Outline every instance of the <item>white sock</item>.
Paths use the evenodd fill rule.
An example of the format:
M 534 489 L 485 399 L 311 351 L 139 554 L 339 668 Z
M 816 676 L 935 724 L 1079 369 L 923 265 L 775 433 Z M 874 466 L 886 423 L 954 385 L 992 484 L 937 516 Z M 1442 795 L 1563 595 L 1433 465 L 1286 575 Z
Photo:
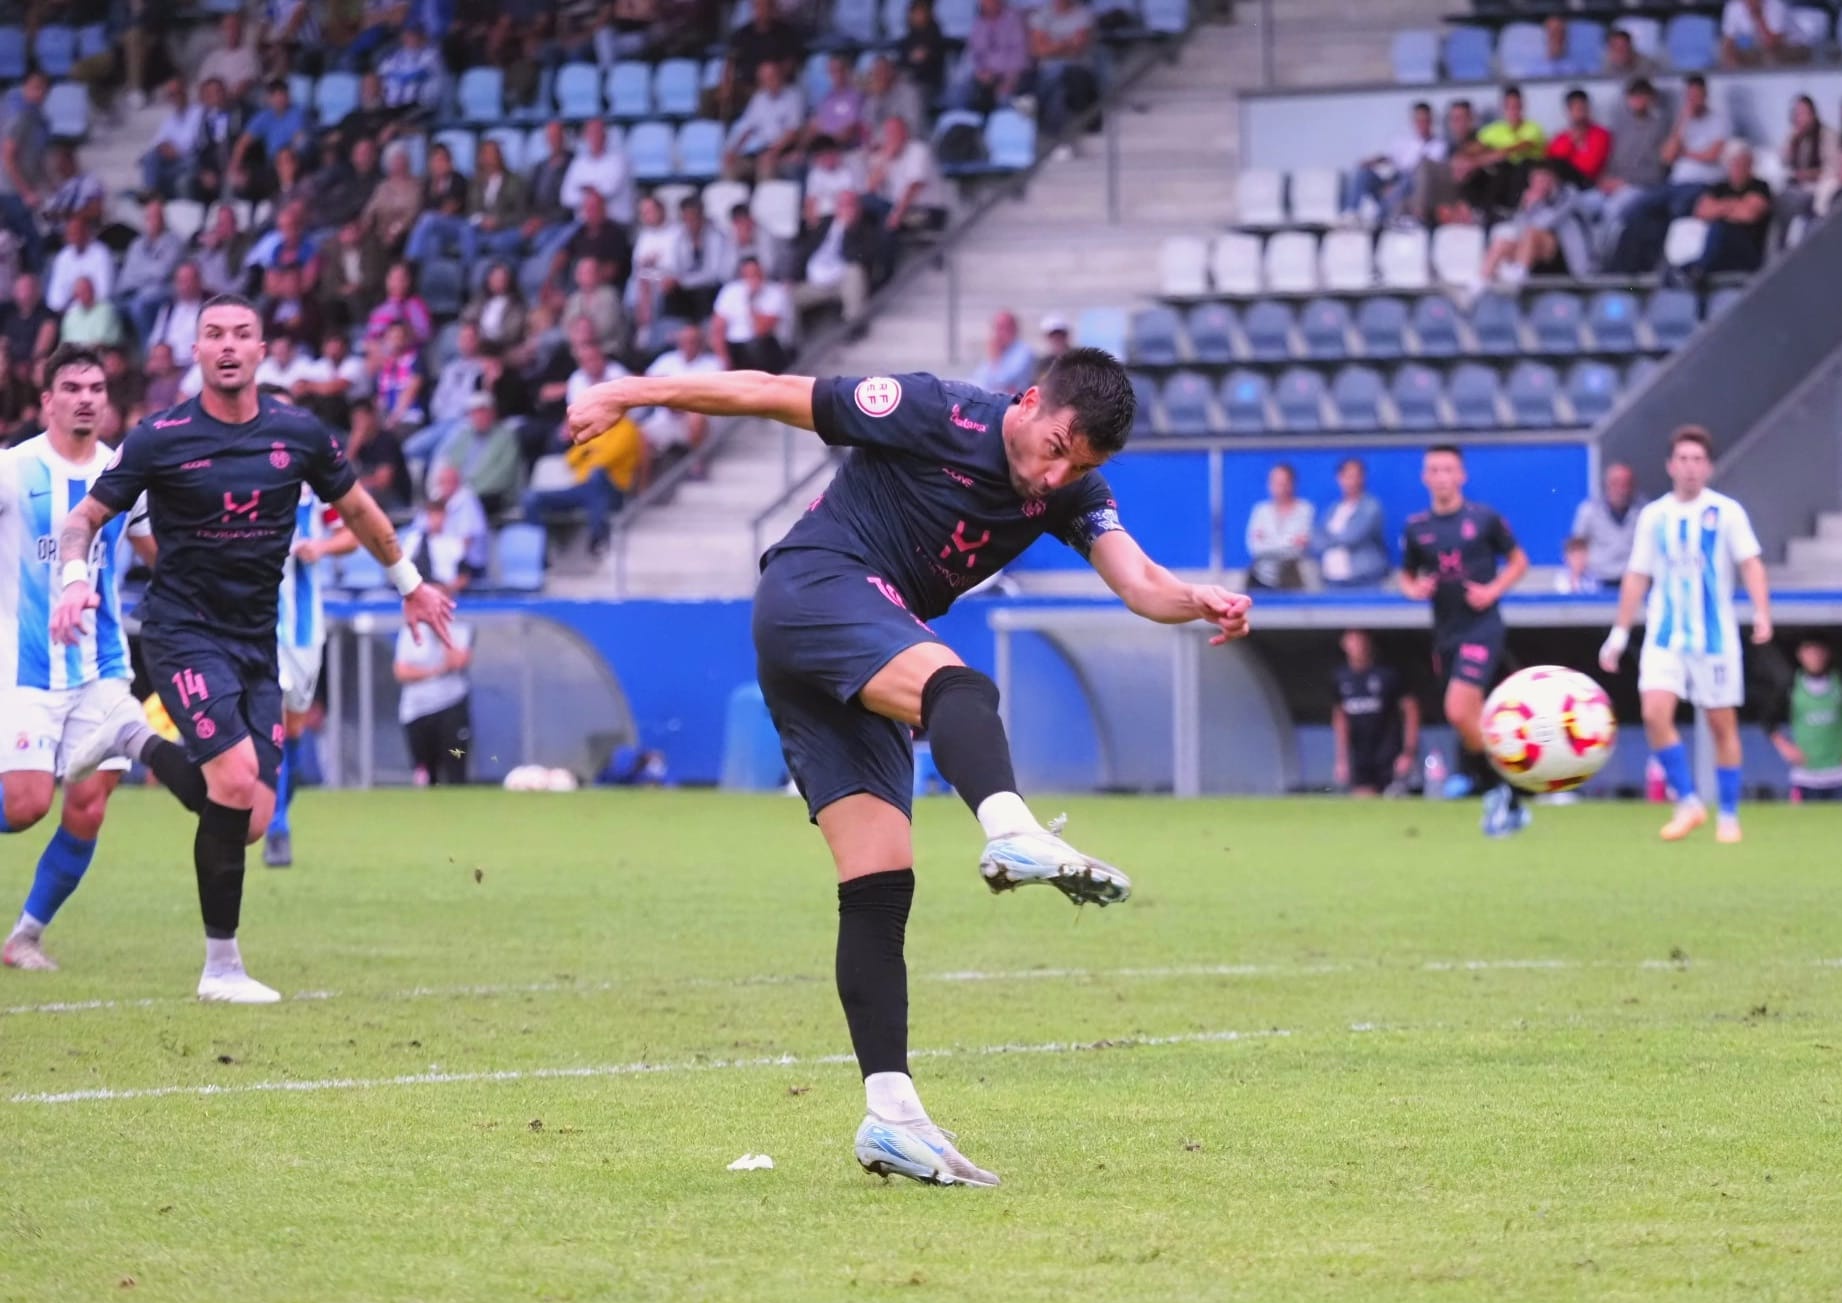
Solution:
M 1032 814 L 1021 796 L 1013 792 L 997 792 L 987 797 L 979 805 L 976 816 L 989 840 L 1023 832 L 1042 831 L 1041 826 Z
M 890 1122 L 908 1123 L 926 1121 L 927 1117 L 911 1077 L 907 1073 L 882 1072 L 868 1075 L 865 1079 L 866 1098 L 868 1111 L 877 1117 Z
M 206 937 L 205 971 L 207 975 L 220 976 L 239 974 L 244 971 L 237 940 L 233 938 L 221 939 Z
M 45 924 L 28 913 L 22 912 L 11 935 L 24 936 L 37 941 L 42 936 Z

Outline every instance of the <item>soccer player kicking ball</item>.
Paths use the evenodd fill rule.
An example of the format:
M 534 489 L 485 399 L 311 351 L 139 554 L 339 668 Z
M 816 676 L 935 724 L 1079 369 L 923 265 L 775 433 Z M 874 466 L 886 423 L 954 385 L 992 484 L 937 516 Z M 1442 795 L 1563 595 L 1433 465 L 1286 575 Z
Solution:
M 1464 499 L 1466 472 L 1462 451 L 1449 444 L 1429 447 L 1423 460 L 1423 481 L 1429 492 L 1432 510 L 1409 517 L 1404 531 L 1401 591 L 1412 600 L 1432 600 L 1436 672 L 1444 679 L 1444 714 L 1460 738 L 1466 768 L 1478 786 L 1485 787 L 1483 832 L 1495 838 L 1525 829 L 1531 819 L 1517 789 L 1497 778 L 1484 755 L 1482 708 L 1502 659 L 1507 634 L 1499 608 L 1500 599 L 1527 571 L 1529 562 L 1503 518 L 1493 508 Z
M 1059 358 L 1038 384 L 1016 398 L 921 374 L 828 380 L 741 372 L 614 380 L 588 389 L 569 409 L 569 431 L 577 443 L 601 436 L 631 409 L 656 406 L 711 416 L 760 416 L 816 432 L 826 443 L 854 449 L 824 493 L 763 559 L 752 619 L 759 680 L 797 785 L 832 854 L 840 883 L 836 981 L 866 1089 L 867 1115 L 856 1134 L 855 1157 L 870 1172 L 939 1184 L 996 1185 L 998 1177 L 970 1162 L 929 1118 L 908 1072 L 905 930 L 915 886 L 910 811 L 914 767 L 911 728 L 925 727 L 939 771 L 973 810 L 988 838 L 979 869 L 993 892 L 1047 882 L 1078 903 L 1110 904 L 1127 899 L 1131 883 L 1116 869 L 1076 850 L 1036 820 L 1017 790 L 994 683 L 962 662 L 926 624 L 1048 532 L 1081 553 L 1134 614 L 1160 623 L 1211 622 L 1219 644 L 1247 634 L 1249 599 L 1215 587 L 1185 583 L 1150 560 L 1124 529 L 1099 466 L 1125 445 L 1135 405 L 1124 368 L 1098 349 L 1074 349 Z
M 282 694 L 277 668 L 278 588 L 291 545 L 303 483 L 329 504 L 388 573 L 404 599 L 404 619 L 445 639 L 453 605 L 404 559 L 388 518 L 365 491 L 333 434 L 309 412 L 258 394 L 253 377 L 264 352 L 261 319 L 246 299 L 227 295 L 209 300 L 201 311 L 194 354 L 205 379 L 202 394 L 145 421 L 128 436 L 117 456 L 67 517 L 59 536 L 60 594 L 51 616 L 54 640 L 73 644 L 97 601 L 85 559 L 98 532 L 145 492 L 160 560 L 141 607 L 143 662 L 184 744 L 165 741 L 149 727 L 139 703 L 125 697 L 71 753 L 69 778 L 76 783 L 108 757 L 138 757 L 198 819 L 193 851 L 206 939 L 206 962 L 196 993 L 207 1002 L 270 1003 L 281 996 L 246 973 L 237 942 L 247 845 L 263 838 L 271 815 L 284 735 Z
M 6 967 L 52 972 L 58 966 L 42 947 L 42 933 L 77 887 L 92 861 L 108 798 L 128 763 L 119 760 L 79 782 L 68 777 L 71 746 L 101 722 L 119 700 L 129 700 L 132 671 L 121 609 L 121 542 L 125 528 L 135 552 L 151 564 L 154 546 L 143 512 L 111 523 L 81 563 L 99 600 L 93 619 L 70 646 L 54 645 L 51 631 L 54 549 L 65 515 L 87 492 L 113 455 L 97 438 L 108 399 L 101 356 L 86 347 L 65 344 L 54 351 L 45 363 L 45 432 L 0 455 L 0 790 L 0 834 L 24 832 L 50 812 L 57 777 L 66 777 L 60 823 L 41 856 L 24 908 L 0 952 Z
M 1683 696 L 1706 715 L 1715 743 L 1719 814 L 1715 838 L 1722 843 L 1740 842 L 1741 746 L 1737 710 L 1744 697 L 1742 650 L 1734 604 L 1734 571 L 1737 567 L 1754 607 L 1753 643 L 1764 645 L 1772 639 L 1768 584 L 1759 544 L 1745 509 L 1736 501 L 1707 487 L 1713 469 L 1711 437 L 1701 426 L 1683 426 L 1673 434 L 1667 466 L 1674 492 L 1646 505 L 1639 514 L 1631 557 L 1621 587 L 1616 621 L 1600 652 L 1600 667 L 1609 674 L 1618 671 L 1640 603 L 1648 596 L 1644 642 L 1639 659 L 1639 687 L 1646 738 L 1677 801 L 1675 813 L 1660 833 L 1665 841 L 1680 841 L 1707 822 L 1707 810 L 1695 790 L 1689 759 L 1674 721 Z

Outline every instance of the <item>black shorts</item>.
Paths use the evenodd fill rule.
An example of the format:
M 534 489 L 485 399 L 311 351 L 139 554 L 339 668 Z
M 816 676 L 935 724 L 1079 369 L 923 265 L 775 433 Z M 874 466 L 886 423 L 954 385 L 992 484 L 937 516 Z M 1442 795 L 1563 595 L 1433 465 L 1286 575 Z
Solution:
M 1447 634 L 1435 633 L 1434 668 L 1445 688 L 1455 682 L 1469 684 L 1485 694 L 1493 687 L 1504 656 L 1506 634 L 1501 625 L 1490 627 L 1466 629 Z
M 909 726 L 872 713 L 857 702 L 858 695 L 877 672 L 910 646 L 939 640 L 932 630 L 908 611 L 898 591 L 864 565 L 842 554 L 801 548 L 774 555 L 760 578 L 752 612 L 759 681 L 791 774 L 814 820 L 822 808 L 850 794 L 869 793 L 909 814 L 914 780 L 913 734 Z
M 1394 755 L 1365 754 L 1351 754 L 1349 762 L 1349 786 L 1353 789 L 1385 790 L 1394 780 Z
M 468 760 L 471 744 L 470 705 L 466 698 L 447 707 L 409 721 L 404 725 L 406 740 L 413 764 L 425 774 L 429 785 L 465 785 L 468 780 Z
M 224 753 L 247 737 L 253 742 L 263 783 L 275 788 L 284 739 L 283 704 L 274 638 L 258 642 L 212 634 L 196 628 L 148 625 L 143 628 L 142 649 L 147 673 L 182 739 L 188 758 L 200 765 Z

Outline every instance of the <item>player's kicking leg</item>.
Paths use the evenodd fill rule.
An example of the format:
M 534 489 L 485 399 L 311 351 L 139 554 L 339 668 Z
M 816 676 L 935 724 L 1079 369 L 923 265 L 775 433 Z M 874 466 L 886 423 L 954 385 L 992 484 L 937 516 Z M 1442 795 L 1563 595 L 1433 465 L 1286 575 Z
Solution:
M 1481 722 L 1484 694 L 1482 684 L 1455 677 L 1447 686 L 1444 702 L 1445 713 L 1460 741 L 1466 767 L 1486 789 L 1483 802 L 1482 830 L 1489 837 L 1503 837 L 1522 831 L 1531 822 L 1531 816 L 1519 790 L 1497 776 L 1485 756 Z

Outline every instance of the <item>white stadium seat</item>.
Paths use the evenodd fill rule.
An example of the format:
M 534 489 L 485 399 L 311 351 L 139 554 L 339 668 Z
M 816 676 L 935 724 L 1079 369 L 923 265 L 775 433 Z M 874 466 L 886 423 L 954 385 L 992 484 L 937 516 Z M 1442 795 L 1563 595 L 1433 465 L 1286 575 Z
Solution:
M 1320 279 L 1326 289 L 1343 291 L 1368 289 L 1374 282 L 1372 236 L 1365 230 L 1340 229 L 1327 232 L 1320 246 Z
M 1309 233 L 1298 231 L 1282 231 L 1270 236 L 1265 249 L 1265 279 L 1268 290 L 1287 293 L 1315 291 L 1318 287 L 1317 264 L 1317 238 Z
M 1319 168 L 1293 171 L 1289 185 L 1290 211 L 1293 222 L 1303 225 L 1324 226 L 1334 225 L 1339 218 L 1340 178 L 1336 170 Z
M 1164 239 L 1160 252 L 1160 284 L 1162 293 L 1171 296 L 1198 296 L 1209 292 L 1208 264 L 1208 240 L 1198 237 L 1174 236 Z
M 1216 238 L 1211 255 L 1210 271 L 1215 291 L 1226 294 L 1250 295 L 1259 293 L 1263 287 L 1261 242 L 1259 237 L 1231 231 Z
M 1282 226 L 1286 221 L 1283 203 L 1283 177 L 1276 171 L 1255 168 L 1242 170 L 1237 181 L 1237 223 L 1247 226 Z
M 1664 253 L 1668 266 L 1681 267 L 1693 262 L 1700 258 L 1705 250 L 1708 234 L 1707 224 L 1699 218 L 1684 217 L 1673 220 L 1667 234 Z
M 1383 232 L 1378 243 L 1376 255 L 1377 271 L 1382 284 L 1387 288 L 1402 290 L 1422 290 L 1430 287 L 1428 235 L 1423 228 L 1390 229 Z
M 1466 285 L 1476 282 L 1484 254 L 1484 232 L 1477 226 L 1447 225 L 1439 228 L 1434 232 L 1431 245 L 1431 262 L 1434 278 L 1443 284 Z

